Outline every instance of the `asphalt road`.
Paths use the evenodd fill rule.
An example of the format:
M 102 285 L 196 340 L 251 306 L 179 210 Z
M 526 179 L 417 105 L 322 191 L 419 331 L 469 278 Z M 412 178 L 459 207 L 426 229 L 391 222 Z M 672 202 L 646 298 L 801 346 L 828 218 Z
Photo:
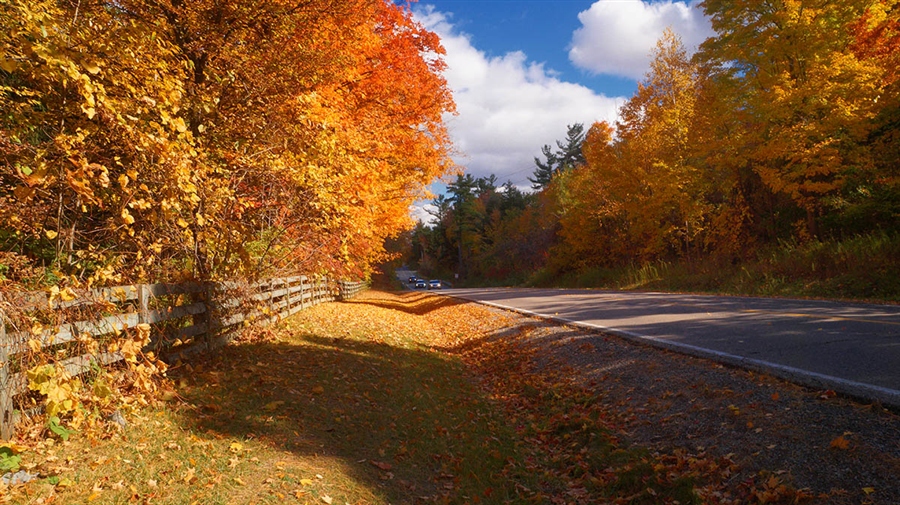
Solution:
M 588 290 L 536 289 L 449 289 L 439 293 L 601 330 L 643 343 L 716 360 L 724 363 L 765 372 L 803 384 L 868 400 L 876 400 L 893 407 L 900 407 L 900 306 L 845 303 L 841 302 Z

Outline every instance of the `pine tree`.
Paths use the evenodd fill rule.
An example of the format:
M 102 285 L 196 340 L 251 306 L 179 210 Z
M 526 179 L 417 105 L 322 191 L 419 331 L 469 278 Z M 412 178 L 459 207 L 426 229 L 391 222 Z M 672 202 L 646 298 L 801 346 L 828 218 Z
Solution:
M 550 145 L 544 145 L 541 150 L 546 161 L 541 161 L 538 157 L 534 158 L 536 168 L 533 174 L 535 178 L 528 178 L 534 190 L 541 190 L 549 184 L 555 175 L 562 171 L 575 168 L 584 164 L 585 160 L 581 150 L 585 137 L 584 127 L 581 122 L 568 126 L 566 141 L 556 141 L 557 148 L 554 152 Z

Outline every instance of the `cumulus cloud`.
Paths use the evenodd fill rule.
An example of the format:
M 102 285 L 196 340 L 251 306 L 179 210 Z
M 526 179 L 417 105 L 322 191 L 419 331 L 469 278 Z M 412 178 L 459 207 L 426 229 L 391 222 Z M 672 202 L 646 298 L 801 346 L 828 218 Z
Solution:
M 617 109 L 623 102 L 623 98 L 607 97 L 581 85 L 559 80 L 551 69 L 527 59 L 527 55 L 519 51 L 493 57 L 474 47 L 470 36 L 457 30 L 448 15 L 429 7 L 416 13 L 418 20 L 430 30 L 440 35 L 447 53 L 445 59 L 448 66 L 445 74 L 457 105 L 458 115 L 446 119 L 459 156 L 455 161 L 476 177 L 495 174 L 501 184 L 508 180 L 525 189 L 530 186 L 527 179 L 534 171 L 533 157 L 540 156 L 540 147 L 565 137 L 568 125 L 581 122 L 588 126 L 597 120 L 614 120 Z
M 708 19 L 696 5 L 700 2 L 687 3 L 669 0 L 658 2 L 651 2 L 639 0 L 599 0 L 577 17 L 583 26 L 574 32 L 569 54 L 570 61 L 575 65 L 591 72 L 641 79 L 649 68 L 650 54 L 664 30 L 668 27 L 680 36 L 689 53 L 693 53 L 702 42 L 713 33 Z

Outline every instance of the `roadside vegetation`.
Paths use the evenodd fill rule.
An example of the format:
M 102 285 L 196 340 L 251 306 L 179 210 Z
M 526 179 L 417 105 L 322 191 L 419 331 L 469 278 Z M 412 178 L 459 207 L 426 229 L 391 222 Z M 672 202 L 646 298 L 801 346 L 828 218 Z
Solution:
M 900 302 L 900 234 L 879 232 L 840 240 L 780 242 L 762 249 L 746 259 L 739 261 L 710 256 L 691 259 L 673 258 L 614 266 L 584 266 L 580 268 L 557 268 L 547 265 L 531 270 L 524 270 L 498 277 L 470 276 L 456 287 L 526 286 L 535 287 L 593 288 L 624 290 L 646 290 L 738 295 L 856 300 L 875 302 Z M 449 269 L 429 268 L 419 269 L 424 275 L 454 278 Z
M 538 271 L 523 283 L 531 286 L 654 290 L 759 296 L 800 297 L 895 302 L 900 301 L 900 235 L 878 233 L 856 237 L 843 241 L 818 241 L 803 243 L 781 243 L 759 252 L 753 259 L 739 263 L 704 258 L 693 262 L 660 260 L 646 264 L 614 268 L 587 268 L 562 274 L 548 270 Z

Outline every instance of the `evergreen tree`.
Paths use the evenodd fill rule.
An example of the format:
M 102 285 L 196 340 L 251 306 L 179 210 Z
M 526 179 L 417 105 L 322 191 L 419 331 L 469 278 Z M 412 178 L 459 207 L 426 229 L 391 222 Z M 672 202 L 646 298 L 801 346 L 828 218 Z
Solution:
M 532 184 L 532 188 L 536 190 L 540 190 L 549 184 L 552 179 L 553 173 L 557 170 L 558 160 L 550 145 L 543 145 L 542 152 L 546 160 L 545 163 L 535 156 L 534 160 L 536 167 L 534 174 L 534 178 L 529 177 L 528 179 Z
M 581 148 L 584 141 L 586 132 L 582 123 L 578 123 L 568 126 L 567 135 L 565 141 L 556 140 L 556 151 L 549 145 L 544 145 L 541 150 L 546 161 L 541 161 L 538 157 L 534 158 L 536 168 L 533 174 L 534 178 L 528 178 L 534 190 L 541 190 L 549 184 L 554 175 L 564 170 L 568 170 L 583 165 L 585 161 Z

